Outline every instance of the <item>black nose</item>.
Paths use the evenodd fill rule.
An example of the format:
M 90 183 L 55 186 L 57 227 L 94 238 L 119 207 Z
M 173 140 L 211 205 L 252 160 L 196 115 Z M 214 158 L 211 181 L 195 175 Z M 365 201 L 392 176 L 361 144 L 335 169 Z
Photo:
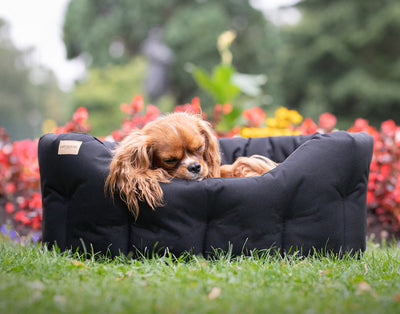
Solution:
M 201 168 L 201 166 L 199 162 L 195 162 L 187 166 L 187 170 L 192 173 L 196 174 L 200 172 Z

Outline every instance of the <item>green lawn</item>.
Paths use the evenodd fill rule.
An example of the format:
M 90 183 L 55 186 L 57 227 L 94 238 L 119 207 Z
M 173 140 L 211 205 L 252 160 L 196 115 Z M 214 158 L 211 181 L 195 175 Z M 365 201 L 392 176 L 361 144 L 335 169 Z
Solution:
M 212 261 L 199 257 L 187 257 L 186 261 L 165 256 L 157 259 L 130 260 L 121 258 L 113 260 L 102 258 L 81 259 L 77 254 L 60 254 L 46 249 L 39 244 L 23 246 L 0 238 L 0 313 L 161 313 L 385 313 L 400 313 L 400 249 L 394 246 L 386 247 L 371 246 L 360 258 L 311 257 L 307 258 L 293 257 L 256 256 L 232 258 L 223 255 Z

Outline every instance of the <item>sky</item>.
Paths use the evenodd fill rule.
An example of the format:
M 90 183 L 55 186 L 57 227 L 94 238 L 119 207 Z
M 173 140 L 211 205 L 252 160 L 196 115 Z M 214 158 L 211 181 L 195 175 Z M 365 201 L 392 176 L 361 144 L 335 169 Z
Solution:
M 9 28 L 10 36 L 15 46 L 20 49 L 31 48 L 35 48 L 32 57 L 33 62 L 43 65 L 48 68 L 52 69 L 57 77 L 61 88 L 65 90 L 71 89 L 74 85 L 74 81 L 84 76 L 85 70 L 83 63 L 78 60 L 70 61 L 66 59 L 66 53 L 62 38 L 62 28 L 64 16 L 69 0 L 0 0 L 0 18 L 5 19 L 9 23 L 10 29 Z M 262 7 L 268 15 L 281 22 L 285 19 L 279 13 L 277 9 L 280 5 L 286 5 L 293 4 L 299 0 L 251 0 L 255 7 Z M 292 18 L 296 19 L 295 12 Z

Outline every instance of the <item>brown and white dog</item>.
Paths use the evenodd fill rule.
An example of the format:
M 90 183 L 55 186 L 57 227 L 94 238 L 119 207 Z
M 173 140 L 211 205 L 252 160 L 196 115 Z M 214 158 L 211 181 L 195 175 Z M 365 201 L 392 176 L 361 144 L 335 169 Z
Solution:
M 231 165 L 220 166 L 221 161 L 218 142 L 209 123 L 205 121 L 198 115 L 183 113 L 174 113 L 149 123 L 142 129 L 134 131 L 121 141 L 115 151 L 110 166 L 110 172 L 104 188 L 114 195 L 117 191 L 136 219 L 139 213 L 139 201 L 147 202 L 150 207 L 154 208 L 163 205 L 163 193 L 159 183 L 162 182 L 167 183 L 173 178 L 178 178 L 192 180 L 200 180 L 213 177 L 250 176 L 260 175 L 274 168 L 277 164 L 265 157 L 257 155 L 249 157 L 240 157 Z

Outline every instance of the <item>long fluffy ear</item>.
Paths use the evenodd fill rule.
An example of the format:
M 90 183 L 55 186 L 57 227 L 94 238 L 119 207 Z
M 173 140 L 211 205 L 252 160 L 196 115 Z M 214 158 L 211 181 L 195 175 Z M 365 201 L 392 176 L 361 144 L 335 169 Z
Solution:
M 213 177 L 220 177 L 220 166 L 221 160 L 218 141 L 214 135 L 210 124 L 199 117 L 198 125 L 202 135 L 204 136 L 206 145 L 204 152 L 204 158 L 207 163 L 209 170 L 208 178 Z
M 147 136 L 143 135 L 139 130 L 132 133 L 122 141 L 114 152 L 114 156 L 110 164 L 110 171 L 105 184 L 105 189 L 113 197 L 118 190 L 120 198 L 126 203 L 136 220 L 139 213 L 139 201 L 145 201 L 152 209 L 163 205 L 163 192 L 158 182 L 169 182 L 167 173 L 161 169 L 152 169 L 152 162 L 153 154 L 151 144 L 151 139 Z

